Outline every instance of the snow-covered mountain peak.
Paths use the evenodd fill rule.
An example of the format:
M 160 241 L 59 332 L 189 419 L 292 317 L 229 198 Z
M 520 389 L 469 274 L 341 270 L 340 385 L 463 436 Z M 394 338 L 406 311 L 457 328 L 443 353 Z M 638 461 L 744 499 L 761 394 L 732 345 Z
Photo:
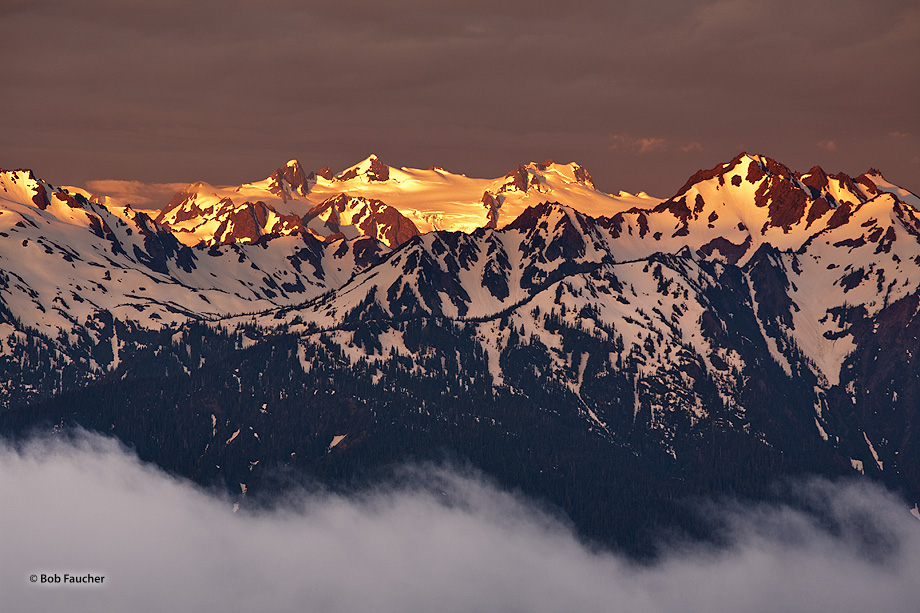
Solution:
M 188 434 L 189 445 L 151 443 L 150 448 L 191 449 L 200 442 L 208 466 L 232 466 L 209 449 L 258 451 L 238 467 L 246 482 L 272 457 L 292 458 L 285 433 L 305 415 L 320 424 L 296 456 L 334 457 L 373 440 L 373 427 L 388 436 L 400 419 L 423 438 L 454 423 L 460 432 L 496 432 L 500 450 L 520 437 L 528 459 L 533 426 L 554 434 L 568 429 L 589 467 L 608 455 L 590 441 L 629 442 L 629 455 L 655 452 L 654 462 L 702 457 L 722 439 L 730 450 L 747 437 L 757 455 L 775 448 L 777 463 L 824 461 L 831 475 L 850 465 L 867 474 L 907 475 L 918 493 L 916 444 L 897 435 L 915 430 L 920 384 L 915 362 L 920 332 L 920 199 L 872 171 L 854 178 L 815 166 L 803 174 L 762 155 L 743 154 L 694 176 L 671 200 L 602 193 L 580 165 L 531 162 L 495 179 L 475 179 L 441 169 L 391 168 L 372 155 L 345 181 L 324 172 L 315 185 L 294 159 L 262 181 L 225 188 L 198 182 L 182 188 L 156 222 L 140 211 L 87 199 L 86 194 L 56 189 L 27 170 L 0 173 L 0 414 L 94 383 L 108 400 L 137 384 L 153 391 L 151 404 L 96 419 L 97 428 L 133 427 L 161 411 L 162 423 Z M 94 418 L 100 406 L 133 406 L 81 394 L 60 396 L 61 415 Z M 219 422 L 209 407 L 228 407 Z M 280 423 L 276 435 L 266 431 L 270 420 Z M 618 456 L 607 476 L 624 467 Z M 556 442 L 548 468 L 557 466 Z
M 671 199 L 673 200 L 685 194 L 695 186 L 715 180 L 721 186 L 727 182 L 726 177 L 730 177 L 744 173 L 747 180 L 753 184 L 766 174 L 791 175 L 791 171 L 786 167 L 765 156 L 755 154 L 751 155 L 742 152 L 729 161 L 721 163 L 710 169 L 702 169 L 693 174 Z
M 585 226 L 586 217 L 572 207 L 555 202 L 545 202 L 537 205 L 529 206 L 513 221 L 507 225 L 507 229 L 528 232 L 538 230 L 546 230 L 557 227 L 562 224 Z
M 312 172 L 308 177 L 297 159 L 292 159 L 286 163 L 286 165 L 276 170 L 269 178 L 271 182 L 269 190 L 286 201 L 297 196 L 306 196 L 310 189 L 312 183 L 315 183 L 315 176 Z
M 0 179 L 7 181 L 21 182 L 24 181 L 38 181 L 33 172 L 32 169 L 27 168 L 9 169 L 4 169 L 0 168 Z
M 334 178 L 335 180 L 342 182 L 358 179 L 368 182 L 385 182 L 389 180 L 390 176 L 390 167 L 381 161 L 376 154 L 372 154 L 354 166 L 348 168 Z
M 867 193 L 855 185 L 852 179 L 844 174 L 829 175 L 817 165 L 804 174 L 796 173 L 788 167 L 766 156 L 742 153 L 730 161 L 695 173 L 676 195 L 658 207 L 657 212 L 668 210 L 684 224 L 704 218 L 709 226 L 717 228 L 719 218 L 730 218 L 730 225 L 740 223 L 757 235 L 766 235 L 776 230 L 784 234 L 815 231 L 813 226 L 829 222 L 835 210 L 844 204 L 855 206 L 868 200 Z
M 556 188 L 570 184 L 580 184 L 594 190 L 594 184 L 590 173 L 582 166 L 575 162 L 567 164 L 557 164 L 551 158 L 542 163 L 534 162 L 519 166 L 505 175 L 502 185 L 498 188 L 498 192 L 503 193 L 516 191 L 525 193 L 532 189 L 544 193 Z
M 341 238 L 354 239 L 364 235 L 372 237 L 394 249 L 419 234 L 415 225 L 395 208 L 379 200 L 362 197 L 350 197 L 345 194 L 340 194 L 326 200 L 312 208 L 303 218 L 304 225 L 310 233 L 327 241 Z
M 317 173 L 317 181 L 308 198 L 314 205 L 339 194 L 382 201 L 395 208 L 412 222 L 420 233 L 441 230 L 471 232 L 482 227 L 500 228 L 510 223 L 528 207 L 547 201 L 561 202 L 591 216 L 610 215 L 633 208 L 650 208 L 662 201 L 644 194 L 636 195 L 624 193 L 615 196 L 596 190 L 589 172 L 577 163 L 562 164 L 549 160 L 542 163 L 534 162 L 519 166 L 503 177 L 493 179 L 469 177 L 463 174 L 456 174 L 434 165 L 426 169 L 387 166 L 375 154 L 336 175 L 326 167 Z
M 234 190 L 244 198 L 259 198 L 263 199 L 268 195 L 279 198 L 283 204 L 293 200 L 299 200 L 306 197 L 316 182 L 316 174 L 312 172 L 307 174 L 297 159 L 291 159 L 284 165 L 278 168 L 265 179 L 261 181 L 250 183 L 244 183 Z
M 3 194 L 0 194 L 0 198 L 7 200 L 14 199 L 18 200 L 17 196 L 25 196 L 38 208 L 44 210 L 49 206 L 48 194 L 53 188 L 36 178 L 31 169 L 4 170 L 0 168 L 0 186 L 3 190 Z
M 870 199 L 881 190 L 880 186 L 887 183 L 878 171 L 873 170 L 855 179 L 844 173 L 830 174 L 818 165 L 803 173 L 799 173 L 770 157 L 758 154 L 741 153 L 730 161 L 719 164 L 712 168 L 700 170 L 691 177 L 670 201 L 675 201 L 691 192 L 693 196 L 706 191 L 731 191 L 735 187 L 747 192 L 753 189 L 757 196 L 753 202 L 757 207 L 767 206 L 770 200 L 775 198 L 785 201 L 790 193 L 800 192 L 813 201 L 824 198 L 832 210 L 846 201 L 854 205 Z M 909 193 L 905 190 L 900 191 L 905 195 Z M 897 188 L 889 183 L 891 189 Z
M 895 196 L 898 200 L 920 211 L 920 196 L 908 190 L 888 181 L 879 170 L 872 168 L 870 170 L 853 180 L 859 188 L 863 190 L 868 197 L 872 197 L 880 193 L 889 193 Z
M 5 183 L 12 182 L 17 183 L 30 180 L 35 181 L 35 178 L 32 170 L 27 168 L 11 169 L 4 169 L 0 168 L 0 179 Z
M 292 159 L 269 175 L 266 179 L 233 187 L 217 187 L 201 181 L 191 184 L 176 193 L 169 203 L 156 216 L 156 221 L 169 227 L 184 244 L 192 246 L 202 243 L 208 245 L 232 242 L 254 242 L 275 236 L 282 236 L 298 232 L 301 226 L 299 218 L 315 204 L 307 198 L 316 182 L 315 173 L 305 173 L 298 160 Z

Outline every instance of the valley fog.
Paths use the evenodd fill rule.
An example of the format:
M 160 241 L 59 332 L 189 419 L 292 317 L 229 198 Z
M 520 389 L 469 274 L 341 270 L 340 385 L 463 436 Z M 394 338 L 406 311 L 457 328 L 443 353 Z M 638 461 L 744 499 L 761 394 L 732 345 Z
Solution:
M 233 501 L 204 492 L 143 463 L 112 439 L 82 433 L 73 437 L 41 438 L 19 445 L 0 443 L 0 522 L 0 602 L 8 611 L 366 611 L 701 611 L 913 611 L 920 597 L 915 571 L 920 560 L 920 524 L 897 498 L 864 482 L 808 481 L 798 485 L 803 506 L 822 511 L 824 522 L 785 506 L 701 503 L 701 511 L 726 523 L 728 539 L 722 547 L 666 541 L 660 561 L 644 566 L 582 544 L 568 528 L 531 502 L 502 491 L 478 475 L 441 467 L 408 467 L 397 485 L 348 496 L 299 492 L 271 510 L 233 512 Z M 30 583 L 30 574 L 105 576 L 103 583 L 78 585 Z

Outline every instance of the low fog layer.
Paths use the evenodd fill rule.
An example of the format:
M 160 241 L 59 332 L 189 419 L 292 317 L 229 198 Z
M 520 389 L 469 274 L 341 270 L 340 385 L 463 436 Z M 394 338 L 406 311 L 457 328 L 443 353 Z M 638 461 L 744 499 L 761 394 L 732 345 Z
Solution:
M 731 525 L 731 545 L 720 550 L 702 546 L 675 547 L 656 565 L 642 568 L 619 557 L 585 548 L 566 527 L 527 503 L 476 477 L 439 469 L 413 469 L 404 485 L 351 497 L 302 493 L 272 511 L 234 513 L 231 501 L 212 496 L 140 462 L 111 439 L 82 434 L 73 440 L 43 439 L 17 447 L 0 441 L 0 609 L 19 612 L 88 611 L 370 611 L 667 611 L 915 611 L 920 598 L 920 526 L 899 501 L 869 484 L 810 482 L 801 492 L 809 507 L 826 509 L 836 529 L 824 530 L 803 514 L 784 507 L 719 505 L 708 509 Z M 30 584 L 30 574 L 104 574 L 103 585 L 74 586 Z

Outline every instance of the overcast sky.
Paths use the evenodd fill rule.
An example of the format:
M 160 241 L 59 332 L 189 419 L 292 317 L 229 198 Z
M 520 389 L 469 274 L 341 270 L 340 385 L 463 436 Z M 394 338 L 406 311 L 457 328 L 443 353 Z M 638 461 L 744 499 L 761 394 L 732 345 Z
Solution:
M 79 185 L 103 179 L 231 184 L 262 178 L 292 156 L 309 168 L 344 168 L 375 152 L 391 166 L 441 167 L 475 176 L 494 177 L 530 160 L 580 161 L 604 191 L 643 190 L 661 197 L 672 195 L 695 170 L 728 160 L 742 150 L 766 154 L 802 171 L 815 164 L 856 175 L 875 165 L 891 180 L 920 191 L 920 10 L 917 0 L 818 0 L 768 0 L 559 2 L 490 0 L 315 2 L 292 0 L 183 1 L 99 0 L 0 0 L 0 56 L 4 60 L 0 106 L 0 168 L 30 167 L 51 183 Z

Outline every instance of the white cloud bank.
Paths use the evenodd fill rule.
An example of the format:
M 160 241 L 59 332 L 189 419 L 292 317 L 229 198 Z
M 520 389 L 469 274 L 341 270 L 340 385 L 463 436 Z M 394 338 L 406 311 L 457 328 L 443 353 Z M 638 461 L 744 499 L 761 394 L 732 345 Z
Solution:
M 824 507 L 840 529 L 834 537 L 800 513 L 784 507 L 713 508 L 733 526 L 732 546 L 722 550 L 693 545 L 672 553 L 655 566 L 641 567 L 613 555 L 588 550 L 564 527 L 522 501 L 475 478 L 437 469 L 417 472 L 418 479 L 439 487 L 403 487 L 351 497 L 305 494 L 283 508 L 257 513 L 233 513 L 230 502 L 215 498 L 140 462 L 111 440 L 85 434 L 72 441 L 43 440 L 16 447 L 0 442 L 0 609 L 13 612 L 192 611 L 352 612 L 566 611 L 701 612 L 742 611 L 915 611 L 920 598 L 920 525 L 896 499 L 873 487 L 812 482 L 804 495 L 810 505 Z M 102 586 L 32 585 L 29 575 L 63 573 L 105 575 Z
M 131 180 L 95 180 L 86 182 L 85 188 L 88 193 L 111 197 L 115 202 L 125 205 L 130 205 L 136 210 L 157 211 L 165 207 L 177 192 L 187 187 L 187 183 L 148 183 Z

